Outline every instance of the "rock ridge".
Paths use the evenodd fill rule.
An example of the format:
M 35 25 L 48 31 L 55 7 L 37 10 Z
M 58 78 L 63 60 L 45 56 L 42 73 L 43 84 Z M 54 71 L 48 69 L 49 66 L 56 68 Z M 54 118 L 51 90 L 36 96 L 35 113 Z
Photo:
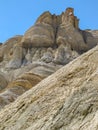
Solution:
M 25 93 L 21 96 L 13 103 L 7 106 L 2 110 L 0 112 L 0 129 L 3 130 L 17 130 L 15 129 L 22 130 L 66 130 L 91 130 L 89 129 L 97 130 L 98 122 L 97 118 L 98 116 L 98 85 L 97 81 L 98 77 L 98 46 L 93 49 L 79 57 L 65 66 L 63 67 L 53 74 Z
M 19 96 L 32 87 L 33 87 L 42 80 L 55 72 L 62 67 L 67 64 L 71 61 L 78 57 L 82 54 L 96 46 L 98 43 L 98 31 L 96 30 L 81 30 L 79 27 L 79 20 L 74 14 L 74 9 L 69 7 L 60 15 L 51 14 L 49 11 L 45 12 L 36 20 L 35 24 L 26 31 L 24 35 L 18 35 L 8 39 L 4 44 L 0 44 L 0 109 L 11 102 L 12 102 Z

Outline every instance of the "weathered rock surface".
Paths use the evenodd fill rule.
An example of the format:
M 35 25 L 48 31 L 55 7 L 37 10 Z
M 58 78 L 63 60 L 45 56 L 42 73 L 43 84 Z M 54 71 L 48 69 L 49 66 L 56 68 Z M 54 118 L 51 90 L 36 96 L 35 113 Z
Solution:
M 1 68 L 3 65 L 3 70 L 7 68 L 8 69 L 17 69 L 21 67 L 22 66 L 29 65 L 27 64 L 32 63 L 35 61 L 42 61 L 46 63 L 53 63 L 60 64 L 62 65 L 67 63 L 75 58 L 81 54 L 92 48 L 97 45 L 98 41 L 97 35 L 97 31 L 93 31 L 85 30 L 83 31 L 79 29 L 79 21 L 75 15 L 74 17 L 74 12 L 73 8 L 67 8 L 65 12 L 64 12 L 60 15 L 53 15 L 48 12 L 43 13 L 38 19 L 35 24 L 35 25 L 28 29 L 24 35 L 25 36 L 16 36 L 6 41 L 5 44 L 1 45 L 0 50 L 0 64 Z M 65 48 L 68 48 L 67 52 Z M 66 56 L 65 57 L 65 52 L 67 53 Z M 75 56 L 72 55 L 74 54 Z
M 98 31 L 96 30 L 81 30 L 79 27 L 79 22 L 78 18 L 74 15 L 74 9 L 72 8 L 67 8 L 65 12 L 64 12 L 60 15 L 51 14 L 50 12 L 46 12 L 41 15 L 37 20 L 34 25 L 27 30 L 23 36 L 19 35 L 16 36 L 9 39 L 3 44 L 0 45 L 0 109 L 11 102 L 12 102 L 19 96 L 32 87 L 33 87 L 42 80 L 55 72 L 59 69 L 85 52 L 92 48 L 98 44 Z
M 98 46 L 84 54 L 67 65 L 62 68 L 52 75 L 40 82 L 39 84 L 32 88 L 21 96 L 13 103 L 7 106 L 2 110 L 0 112 L 0 129 L 3 130 L 92 130 L 97 130 L 98 128 L 98 81 L 97 83 L 98 77 Z
M 8 80 L 6 76 L 7 75 L 4 75 L 1 71 L 0 74 L 0 91 L 5 88 L 8 84 Z
M 3 92 L 1 91 L 0 96 L 0 109 L 4 107 L 6 105 L 14 101 L 15 99 L 26 91 L 34 86 L 42 80 L 42 77 L 39 76 L 31 73 L 26 73 L 22 75 L 10 83 L 8 84 L 6 80 L 5 82 L 5 77 L 1 77 L 0 75 L 0 80 L 3 82 L 0 82 L 0 90 L 1 90 L 4 88 L 5 88 L 4 92 L 3 90 Z M 7 86 L 7 88 L 6 88 L 5 87 Z
M 90 33 L 88 34 L 90 34 L 94 37 L 97 44 L 98 44 L 98 30 L 85 30 L 85 31 Z
M 24 35 L 25 36 L 16 36 L 12 38 L 5 42 L 5 44 L 0 47 L 0 64 L 4 67 L 2 68 L 12 69 L 16 69 L 29 63 L 33 63 L 35 61 L 43 61 L 46 63 L 50 63 L 55 61 L 56 64 L 60 64 L 59 63 L 62 65 L 67 63 L 73 59 L 75 59 L 72 57 L 75 57 L 87 51 L 97 45 L 98 41 L 98 38 L 96 37 L 97 33 L 97 31 L 90 31 L 84 30 L 84 31 L 79 29 L 79 19 L 75 16 L 74 15 L 74 9 L 72 8 L 67 8 L 65 12 L 64 12 L 60 15 L 53 15 L 49 12 L 46 12 L 41 15 L 37 20 L 34 25 L 29 29 L 28 29 Z M 62 50 L 63 46 L 64 48 L 68 48 L 68 51 L 66 52 L 67 57 L 61 58 L 60 57 L 65 54 L 64 49 L 63 50 L 64 54 L 58 51 L 61 50 Z M 73 56 L 74 52 L 77 55 Z M 69 56 L 71 58 L 68 58 L 68 54 Z M 59 56 L 56 55 L 59 54 Z M 56 61 L 57 58 L 57 63 Z

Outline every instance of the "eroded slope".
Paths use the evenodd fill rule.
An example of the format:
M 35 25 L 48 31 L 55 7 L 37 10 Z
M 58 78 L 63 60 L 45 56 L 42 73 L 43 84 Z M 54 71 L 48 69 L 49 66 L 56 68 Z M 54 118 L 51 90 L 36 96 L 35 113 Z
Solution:
M 42 81 L 37 85 L 33 88 L 28 91 L 21 96 L 13 103 L 5 107 L 5 109 L 0 111 L 0 129 L 3 130 L 92 130 L 90 129 L 97 130 L 98 128 L 98 45 L 97 47 L 84 54 L 67 65 L 59 70 L 55 73 Z

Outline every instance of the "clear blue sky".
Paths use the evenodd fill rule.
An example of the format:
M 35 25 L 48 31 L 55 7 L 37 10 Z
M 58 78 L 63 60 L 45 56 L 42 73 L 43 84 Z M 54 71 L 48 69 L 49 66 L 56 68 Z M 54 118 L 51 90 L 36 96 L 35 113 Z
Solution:
M 83 29 L 98 29 L 98 0 L 0 0 L 0 42 L 4 42 L 5 41 L 9 38 L 15 35 L 22 34 L 31 26 L 32 26 L 40 14 L 48 10 L 52 13 L 60 14 L 63 11 L 68 7 L 73 7 L 75 10 L 75 14 L 80 20 L 80 28 Z

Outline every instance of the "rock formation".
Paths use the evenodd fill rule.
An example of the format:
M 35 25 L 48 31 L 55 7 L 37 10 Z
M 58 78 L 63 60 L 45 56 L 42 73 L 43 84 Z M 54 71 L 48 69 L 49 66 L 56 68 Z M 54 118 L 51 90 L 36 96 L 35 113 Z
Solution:
M 34 92 L 34 95 L 38 92 L 40 88 L 37 91 L 36 85 L 42 81 L 46 85 L 46 81 L 42 79 L 44 79 L 58 70 L 71 61 L 80 56 L 80 55 L 96 46 L 98 43 L 98 31 L 96 30 L 81 30 L 79 27 L 79 19 L 75 16 L 74 15 L 74 9 L 72 8 L 67 8 L 65 12 L 64 12 L 60 15 L 51 14 L 50 12 L 44 12 L 37 20 L 34 25 L 27 30 L 23 36 L 19 35 L 16 36 L 9 39 L 4 43 L 0 45 L 0 109 L 14 101 L 17 97 L 22 95 L 23 93 L 32 88 L 31 92 L 35 87 L 37 92 Z M 51 83 L 49 80 L 49 86 L 55 84 L 51 78 Z M 68 82 L 72 82 L 73 78 L 69 80 L 69 76 L 68 78 Z M 15 129 L 16 126 L 11 128 L 9 125 L 9 129 Z M 7 129 L 2 126 L 0 126 L 3 129 Z M 67 68 L 65 72 L 65 74 L 67 74 Z M 83 81 L 87 80 L 84 77 Z M 79 73 L 78 68 L 77 69 L 77 73 Z M 42 96 L 44 94 L 43 90 L 42 92 Z M 69 67 L 69 72 L 71 68 Z M 84 71 L 80 73 L 85 73 Z M 76 76 L 76 80 L 78 80 L 77 78 Z M 81 81 L 82 83 L 82 79 L 81 77 Z M 67 82 L 65 83 L 69 85 Z M 44 91 L 48 90 L 48 88 Z M 52 130 L 52 126 L 50 129 Z M 33 92 L 32 95 L 33 97 Z M 23 129 L 25 128 L 20 128 Z M 59 85 L 59 81 L 58 82 Z M 47 86 L 48 87 L 48 83 Z
M 49 63 L 54 61 L 54 59 L 56 60 L 57 55 L 56 55 L 59 49 L 57 49 L 62 47 L 60 46 L 64 46 L 69 48 L 69 52 L 77 51 L 75 52 L 79 54 L 79 55 L 94 47 L 96 44 L 97 46 L 98 38 L 97 39 L 95 35 L 92 34 L 92 31 L 83 31 L 79 29 L 79 19 L 75 16 L 74 15 L 74 9 L 72 8 L 67 8 L 65 12 L 64 12 L 60 15 L 53 15 L 49 12 L 44 12 L 37 20 L 34 25 L 35 26 L 30 27 L 23 36 L 16 36 L 6 41 L 5 44 L 0 47 L 0 60 L 5 67 L 6 68 L 12 69 L 16 69 L 27 64 L 27 63 L 31 63 L 34 61 L 38 61 L 42 59 L 43 61 L 43 55 L 47 54 L 47 49 L 50 48 L 51 48 L 51 58 L 52 57 L 50 61 L 48 61 Z M 71 58 L 67 60 L 73 59 L 73 57 L 70 52 L 70 54 L 69 54 Z M 5 61 L 8 61 L 6 65 Z M 62 54 L 60 52 L 61 56 L 62 58 Z M 63 62 L 62 60 L 61 64 Z M 46 56 L 49 56 L 50 54 L 49 55 Z M 4 60 L 4 64 L 3 62 Z
M 98 45 L 97 47 L 84 54 L 67 65 L 63 67 L 55 73 L 50 76 L 39 83 L 39 84 L 32 88 L 21 96 L 13 103 L 7 106 L 2 110 L 0 112 L 0 130 L 54 130 L 97 130 L 98 128 L 98 74 Z

